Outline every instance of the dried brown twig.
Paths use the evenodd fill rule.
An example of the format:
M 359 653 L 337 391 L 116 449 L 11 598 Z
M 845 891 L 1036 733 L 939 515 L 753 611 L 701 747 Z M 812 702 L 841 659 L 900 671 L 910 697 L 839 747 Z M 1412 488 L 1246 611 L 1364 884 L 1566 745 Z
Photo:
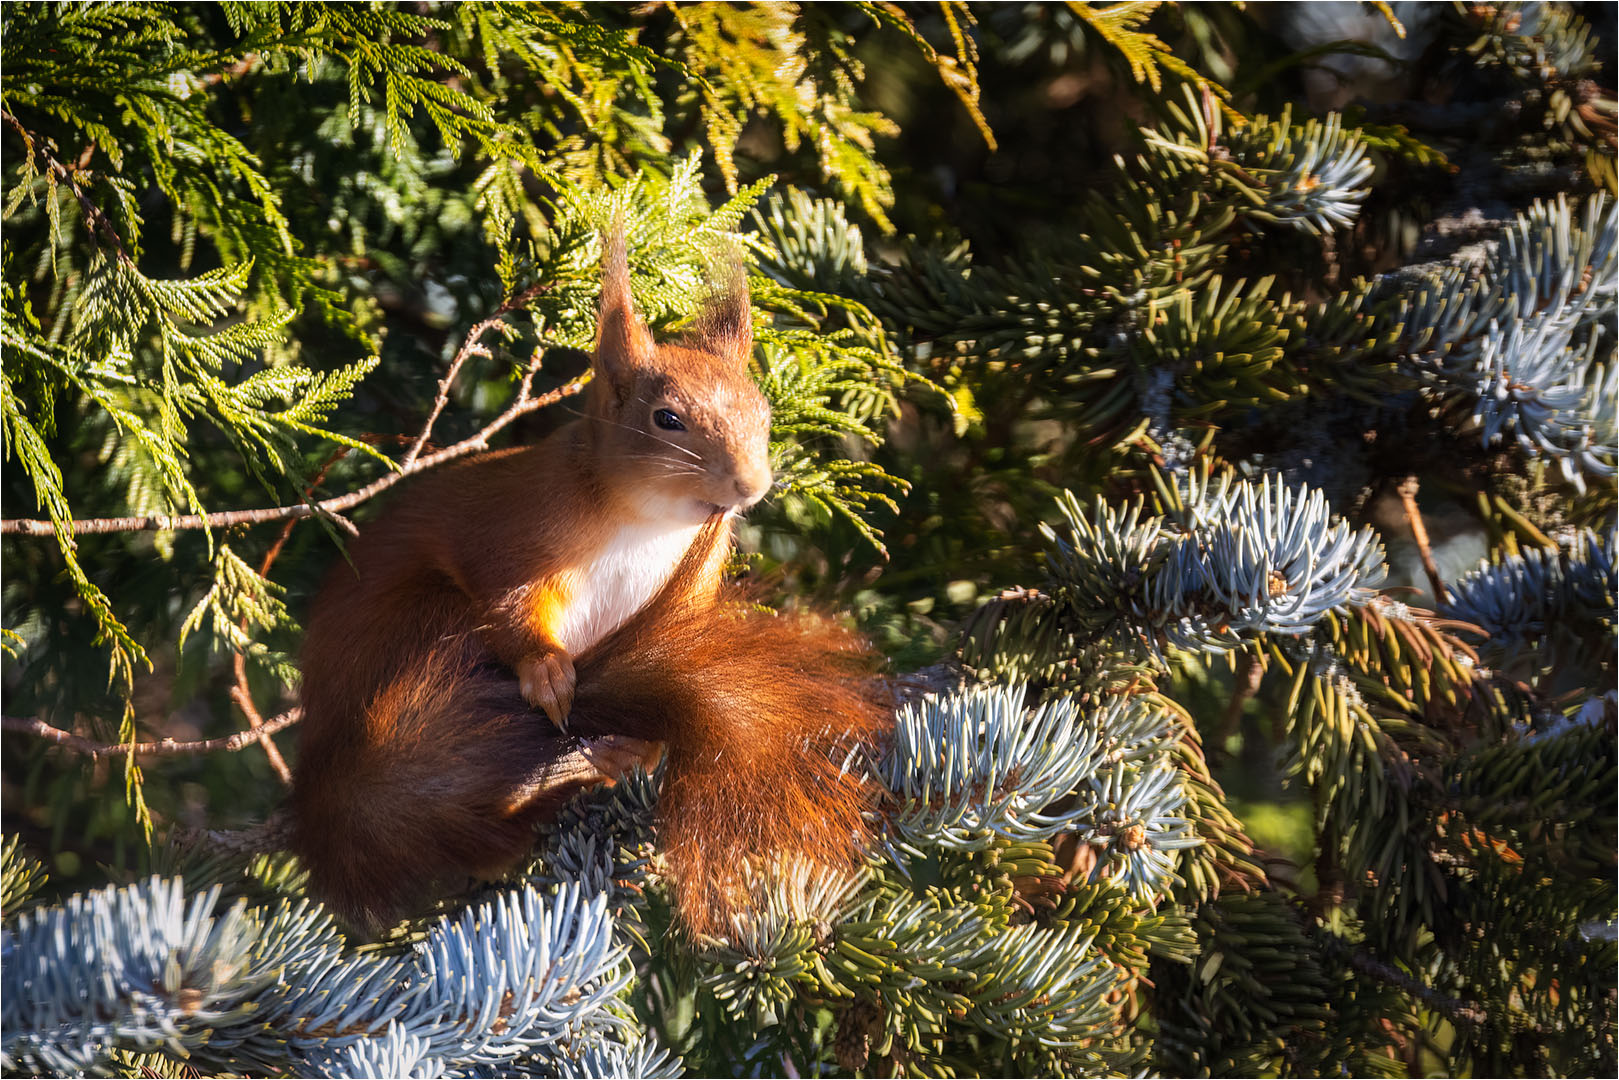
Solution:
M 1246 703 L 1259 691 L 1266 668 L 1263 657 L 1244 650 L 1237 656 L 1237 668 L 1232 695 L 1210 742 L 1214 752 L 1224 754 L 1224 741 L 1238 730 Z
M 252 729 L 261 729 L 264 721 L 253 700 L 248 680 L 245 650 L 236 650 L 233 659 L 234 684 L 230 692 L 231 698 L 242 711 Z M 276 745 L 267 733 L 257 732 L 259 742 L 278 777 L 285 786 L 290 786 L 292 781 L 291 771 Z M 290 519 L 284 523 L 276 540 L 266 552 L 258 571 L 259 577 L 267 579 L 271 568 L 288 541 L 297 523 L 297 519 Z M 307 501 L 323 482 L 331 467 L 349 452 L 347 447 L 340 447 L 319 469 L 304 491 L 304 496 Z M 248 629 L 248 621 L 245 614 L 238 624 L 244 636 Z
M 1397 486 L 1396 491 L 1404 510 L 1436 603 L 1444 603 L 1450 599 L 1435 561 L 1426 527 L 1416 500 L 1419 484 L 1418 478 L 1413 475 L 1407 477 Z
M 447 403 L 450 390 L 464 363 L 473 355 L 489 357 L 490 353 L 480 342 L 484 334 L 494 328 L 506 329 L 501 317 L 522 307 L 550 287 L 544 284 L 536 284 L 503 301 L 491 315 L 473 326 L 469 331 L 461 347 L 438 386 L 438 392 L 430 412 L 423 426 L 401 461 L 401 469 L 408 469 L 416 462 L 431 436 L 433 428 Z M 533 373 L 533 367 L 525 379 L 525 388 Z
M 540 366 L 542 351 L 537 349 L 522 377 L 515 400 L 475 435 L 429 454 L 420 454 L 448 395 L 448 382 L 471 355 L 488 355 L 477 339 L 500 322 L 499 316 L 538 293 L 542 287 L 534 287 L 503 305 L 494 315 L 474 326 L 452 364 L 430 417 L 397 469 L 355 491 L 325 500 L 257 509 L 186 515 L 157 515 L 73 520 L 68 530 L 75 535 L 141 531 L 162 531 L 225 527 L 302 519 L 318 515 L 338 515 L 372 499 L 405 478 L 473 453 L 488 449 L 491 438 L 520 417 L 580 393 L 589 376 L 582 376 L 539 396 L 532 396 L 532 381 Z M 53 537 L 56 528 L 49 519 L 5 519 L 0 522 L 0 533 Z
M 27 734 L 52 742 L 67 749 L 94 757 L 102 757 L 126 754 L 142 756 L 169 756 L 220 751 L 234 752 L 297 723 L 302 717 L 302 709 L 294 708 L 262 722 L 260 726 L 213 739 L 189 741 L 179 741 L 169 738 L 137 743 L 102 743 L 50 725 L 38 719 L 0 716 L 0 725 L 6 731 Z

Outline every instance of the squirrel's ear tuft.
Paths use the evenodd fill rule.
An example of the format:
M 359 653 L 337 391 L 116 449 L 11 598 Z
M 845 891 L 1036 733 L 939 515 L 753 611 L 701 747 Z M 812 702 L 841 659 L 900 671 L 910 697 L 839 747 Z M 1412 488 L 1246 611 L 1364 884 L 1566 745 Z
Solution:
M 716 356 L 739 372 L 746 372 L 751 360 L 753 348 L 753 332 L 750 299 L 745 269 L 740 262 L 732 262 L 724 268 L 713 295 L 703 307 L 689 336 L 692 345 Z
M 631 292 L 622 224 L 618 223 L 603 240 L 602 289 L 594 362 L 598 376 L 606 378 L 616 386 L 621 384 L 634 369 L 647 366 L 654 358 L 654 344 L 650 332 L 635 311 Z

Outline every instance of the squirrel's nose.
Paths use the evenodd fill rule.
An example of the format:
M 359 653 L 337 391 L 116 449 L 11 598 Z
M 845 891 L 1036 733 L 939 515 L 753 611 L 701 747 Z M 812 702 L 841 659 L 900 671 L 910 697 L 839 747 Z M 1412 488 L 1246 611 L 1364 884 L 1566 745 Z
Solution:
M 759 501 L 769 489 L 772 480 L 767 471 L 762 473 L 744 477 L 740 476 L 735 479 L 734 486 L 740 501 L 744 507 L 750 506 Z

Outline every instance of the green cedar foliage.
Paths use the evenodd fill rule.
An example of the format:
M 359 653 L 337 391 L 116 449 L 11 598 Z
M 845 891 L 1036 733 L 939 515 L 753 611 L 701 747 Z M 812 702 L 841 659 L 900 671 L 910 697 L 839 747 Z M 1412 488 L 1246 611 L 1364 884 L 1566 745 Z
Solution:
M 296 628 L 277 585 L 259 569 L 274 533 L 239 542 L 208 528 L 73 537 L 74 518 L 167 517 L 290 504 L 359 487 L 398 463 L 435 390 L 435 373 L 473 322 L 511 306 L 454 388 L 457 408 L 435 435 L 444 442 L 472 434 L 511 401 L 513 376 L 535 360 L 539 392 L 569 381 L 591 342 L 602 230 L 626 222 L 638 303 L 659 332 L 680 328 L 706 290 L 705 267 L 764 249 L 725 241 L 769 181 L 759 180 L 712 207 L 699 154 L 613 139 L 594 102 L 616 114 L 663 110 L 656 71 L 707 87 L 700 71 L 637 43 L 633 28 L 611 28 L 611 9 L 466 4 L 425 16 L 390 5 L 224 5 L 218 8 L 140 5 L 23 5 L 5 15 L 5 104 L 8 146 L 4 404 L 6 455 L 16 479 L 7 507 L 48 515 L 71 594 L 42 566 L 11 576 L 7 633 L 50 646 L 28 650 L 18 706 L 56 717 L 123 717 L 92 734 L 127 743 L 137 736 L 126 704 L 158 648 L 177 641 L 183 678 L 195 685 L 209 666 L 200 645 L 244 653 L 272 696 L 283 696 Z M 801 520 L 842 516 L 879 546 L 866 514 L 901 486 L 877 466 L 847 458 L 842 440 L 871 444 L 905 374 L 868 314 L 845 302 L 841 330 L 812 335 L 819 297 L 759 279 L 753 283 L 762 321 L 761 381 L 774 403 L 781 507 Z M 755 89 L 779 102 L 814 82 L 813 72 L 761 61 Z M 833 148 L 823 162 L 875 208 L 892 195 L 874 179 L 839 164 L 853 151 Z M 753 104 L 713 95 L 693 107 L 713 125 L 737 125 Z M 782 55 L 795 56 L 820 16 L 806 11 L 793 38 L 758 30 Z M 109 692 L 94 675 L 96 646 L 111 664 Z M 719 172 L 736 177 L 728 149 L 717 146 Z M 145 816 L 135 769 L 129 774 L 138 817 Z M 853 94 L 846 75 L 827 101 Z
M 842 606 L 894 657 L 895 730 L 860 768 L 887 789 L 866 868 L 849 879 L 762 859 L 749 868 L 757 903 L 721 937 L 694 941 L 674 922 L 655 829 L 656 775 L 585 794 L 542 832 L 530 865 L 362 943 L 308 900 L 294 859 L 238 853 L 277 797 L 260 752 L 125 761 L 123 791 L 95 764 L 8 735 L 6 819 L 52 873 L 9 837 L 3 859 L 5 1066 L 30 1073 L 361 1075 L 1610 1075 L 1615 1069 L 1615 331 L 1614 101 L 1600 30 L 1559 5 L 1455 5 L 1414 19 L 1398 92 L 1332 109 L 1311 102 L 1302 73 L 1336 58 L 1374 60 L 1401 46 L 1387 5 L 1309 45 L 1285 46 L 1286 18 L 1252 5 L 554 5 L 6 6 L 5 512 L 46 522 L 6 542 L 7 713 L 122 742 L 215 715 L 205 734 L 225 733 L 232 658 L 260 704 L 290 701 L 297 615 L 347 526 L 346 509 L 302 524 L 68 534 L 74 519 L 304 504 L 358 488 L 434 450 L 412 442 L 471 326 L 493 318 L 450 391 L 433 446 L 469 438 L 520 398 L 570 385 L 591 342 L 600 230 L 625 221 L 635 297 L 659 332 L 680 328 L 716 260 L 743 258 L 755 301 L 756 376 L 774 404 L 778 495 L 745 529 L 771 601 Z M 984 182 L 1006 160 L 1040 178 L 1020 186 Z M 1438 558 L 1430 577 L 1411 537 L 1424 517 Z M 515 422 L 535 435 L 566 405 Z

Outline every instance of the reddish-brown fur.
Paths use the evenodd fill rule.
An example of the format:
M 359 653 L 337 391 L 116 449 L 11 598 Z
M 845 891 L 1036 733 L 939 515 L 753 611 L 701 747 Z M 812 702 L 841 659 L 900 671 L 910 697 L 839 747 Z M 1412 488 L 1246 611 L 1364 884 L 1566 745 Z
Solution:
M 553 631 L 593 558 L 626 522 L 662 521 L 748 505 L 763 492 L 768 411 L 745 372 L 751 347 L 745 295 L 732 294 L 701 320 L 694 345 L 655 345 L 630 306 L 622 250 L 609 247 L 595 370 L 581 417 L 536 446 L 491 454 L 442 469 L 411 485 L 391 512 L 367 528 L 331 574 L 311 613 L 304 651 L 304 717 L 293 795 L 294 841 L 318 893 L 351 916 L 373 922 L 398 914 L 444 880 L 502 872 L 529 849 L 532 825 L 599 776 L 576 736 L 623 735 L 667 742 L 669 762 L 659 816 L 682 911 L 693 930 L 715 929 L 741 856 L 779 851 L 847 866 L 857 852 L 867 788 L 831 763 L 826 754 L 873 731 L 879 711 L 861 689 L 862 652 L 853 638 L 821 622 L 745 614 L 716 595 L 730 540 L 728 520 L 716 512 L 662 590 L 637 616 L 571 659 Z M 538 711 L 532 685 L 517 675 L 547 657 L 578 676 L 566 736 Z M 650 408 L 676 407 L 690 426 L 676 447 L 645 424 Z
M 819 617 L 763 614 L 732 590 L 716 594 L 709 584 L 729 549 L 728 529 L 716 523 L 701 533 L 674 579 L 637 617 L 582 656 L 570 728 L 582 735 L 617 734 L 667 742 L 665 773 L 659 804 L 659 846 L 666 854 L 682 919 L 697 934 L 723 931 L 732 913 L 749 901 L 741 880 L 748 859 L 796 856 L 833 871 L 857 868 L 870 836 L 864 813 L 874 808 L 874 789 L 859 767 L 843 768 L 851 752 L 872 745 L 886 716 L 872 678 L 872 654 L 862 639 Z
M 331 739 L 304 740 L 295 789 L 294 846 L 310 871 L 315 893 L 345 915 L 363 925 L 382 925 L 432 896 L 432 890 L 503 872 L 533 844 L 533 823 L 558 810 L 573 793 L 601 779 L 574 738 L 560 734 L 521 699 L 514 676 L 497 668 L 484 673 L 466 653 L 449 649 L 424 656 L 419 667 L 393 682 L 369 707 L 373 736 L 344 747 Z
M 703 335 L 688 345 L 656 345 L 632 309 L 621 242 L 612 242 L 604 262 L 603 300 L 593 382 L 586 391 L 582 417 L 534 446 L 493 453 L 449 465 L 413 482 L 385 517 L 367 528 L 327 579 L 310 617 L 304 651 L 304 739 L 322 741 L 330 724 L 352 739 L 373 696 L 447 640 L 476 635 L 493 658 L 509 667 L 559 650 L 535 607 L 536 594 L 558 588 L 626 523 L 686 512 L 693 526 L 709 514 L 695 503 L 748 506 L 768 487 L 768 406 L 746 374 L 752 347 L 745 292 L 731 291 L 699 321 Z M 685 451 L 667 448 L 672 435 L 652 433 L 645 416 L 660 401 L 678 406 L 690 427 Z M 690 469 L 683 467 L 693 452 L 702 460 Z
M 703 530 L 674 577 L 641 613 L 578 658 L 579 683 L 569 729 L 582 738 L 616 734 L 666 743 L 667 762 L 658 815 L 660 847 L 665 851 L 683 921 L 694 933 L 718 932 L 745 898 L 740 877 L 747 858 L 794 855 L 832 869 L 853 869 L 866 843 L 873 788 L 859 773 L 842 769 L 846 753 L 874 739 L 884 714 L 870 682 L 870 653 L 856 636 L 817 618 L 768 615 L 711 586 L 729 548 L 729 526 L 718 518 Z M 351 917 L 371 922 L 394 918 L 449 878 L 497 875 L 523 856 L 532 844 L 532 826 L 599 776 L 584 759 L 579 738 L 559 734 L 523 701 L 514 674 L 483 659 L 477 648 L 446 647 L 430 652 L 420 667 L 391 683 L 370 705 L 371 730 L 387 735 L 343 752 L 306 740 L 300 765 L 296 841 L 319 893 Z

